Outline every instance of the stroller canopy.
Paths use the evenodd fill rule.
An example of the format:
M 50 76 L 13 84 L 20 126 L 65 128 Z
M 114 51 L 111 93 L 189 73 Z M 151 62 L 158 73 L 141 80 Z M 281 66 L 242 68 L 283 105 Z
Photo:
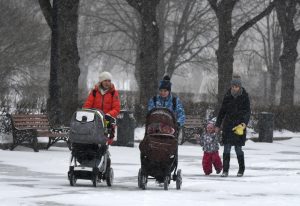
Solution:
M 104 116 L 103 112 L 99 111 L 100 110 L 84 109 L 80 109 L 73 114 L 70 125 L 70 141 L 73 143 L 95 144 L 105 144 L 107 139 L 105 135 L 105 129 Z
M 146 130 L 145 134 L 148 135 L 152 135 L 156 134 L 163 135 L 170 135 L 174 136 L 177 131 L 177 128 L 176 119 L 173 113 L 173 112 L 166 108 L 154 108 L 147 114 L 146 121 Z

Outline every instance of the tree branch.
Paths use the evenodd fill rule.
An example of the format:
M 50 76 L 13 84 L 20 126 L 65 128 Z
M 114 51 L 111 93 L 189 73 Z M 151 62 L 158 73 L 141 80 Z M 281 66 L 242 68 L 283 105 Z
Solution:
M 109 56 L 111 56 L 122 61 L 123 62 L 129 65 L 130 65 L 134 66 L 135 64 L 129 60 L 120 55 L 118 55 L 112 52 L 111 54 L 109 51 L 101 50 L 102 51 L 97 51 L 97 53 L 98 53 L 102 54 L 101 53 L 105 54 Z
M 217 0 L 208 0 L 209 3 L 211 7 L 215 12 L 217 14 L 218 13 L 218 9 Z
M 131 6 L 137 10 L 138 11 L 140 11 L 142 2 L 139 0 L 126 0 L 130 6 Z
M 178 48 L 181 46 L 179 45 L 183 38 L 184 34 L 186 34 L 186 31 L 185 33 L 184 28 L 187 24 L 189 16 L 191 13 L 190 9 L 192 8 L 195 2 L 190 0 L 191 1 L 187 1 L 187 2 L 184 9 L 176 32 L 175 31 L 174 36 L 175 34 L 173 42 L 170 56 L 168 65 L 171 66 L 169 65 L 174 66 L 172 65 L 176 63 L 175 62 L 179 55 Z
M 50 1 L 51 0 L 39 0 L 39 4 L 43 14 L 45 18 L 48 25 L 49 25 L 50 29 L 52 29 L 52 7 Z
M 176 65 L 175 64 L 175 69 L 184 64 L 189 62 L 194 58 L 204 49 L 208 47 L 208 45 L 209 45 L 217 39 L 217 36 L 213 38 L 204 45 L 200 46 L 197 51 L 192 54 L 191 56 L 180 62 Z
M 267 15 L 269 15 L 273 9 L 275 5 L 274 2 L 271 2 L 267 8 L 259 14 L 247 22 L 239 28 L 236 32 L 233 37 L 233 45 L 236 45 L 240 37 L 243 33 L 259 21 L 264 17 Z
M 128 15 L 126 10 L 124 9 L 121 8 L 123 7 L 119 4 L 118 0 L 117 2 L 119 7 L 118 9 L 116 8 L 115 7 L 110 1 L 108 1 L 108 5 L 112 8 L 115 14 L 119 17 L 121 25 L 125 25 L 128 29 L 130 31 L 131 31 L 136 34 L 137 32 L 138 34 L 138 30 L 135 26 L 133 22 L 134 22 L 134 19 L 130 16 Z M 124 18 L 121 14 L 120 12 L 124 12 L 124 13 L 126 16 L 128 20 L 124 19 Z M 136 36 L 138 35 L 133 35 Z
M 131 39 L 134 41 L 136 40 L 136 36 L 132 35 L 128 29 L 126 28 L 124 28 L 120 27 L 124 25 L 123 22 L 115 19 L 109 18 L 105 18 L 101 16 L 94 15 L 89 13 L 83 13 L 81 14 L 87 17 L 92 17 L 98 19 L 107 23 L 110 25 L 115 27 L 118 31 L 122 32 L 126 35 Z M 119 23 L 121 24 L 116 24 Z

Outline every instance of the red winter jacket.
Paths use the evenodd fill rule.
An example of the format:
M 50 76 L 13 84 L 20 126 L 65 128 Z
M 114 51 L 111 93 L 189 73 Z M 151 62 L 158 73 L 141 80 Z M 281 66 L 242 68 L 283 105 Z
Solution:
M 92 91 L 91 91 L 88 97 L 83 106 L 83 108 L 93 108 L 101 110 L 106 114 L 108 114 L 115 118 L 116 118 L 120 111 L 120 103 L 119 94 L 117 90 L 115 88 L 113 84 L 112 85 L 112 86 L 103 96 L 100 92 L 97 85 Z

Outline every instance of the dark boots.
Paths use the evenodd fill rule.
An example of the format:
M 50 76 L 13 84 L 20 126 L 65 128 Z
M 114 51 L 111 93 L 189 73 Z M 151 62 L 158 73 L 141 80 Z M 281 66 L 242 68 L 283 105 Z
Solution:
M 228 175 L 230 164 L 230 154 L 223 154 L 223 172 L 221 176 L 223 177 L 227 177 Z M 239 167 L 239 169 L 237 175 L 238 177 L 242 177 L 244 173 L 245 170 L 244 155 L 239 155 L 237 156 Z
M 242 177 L 244 173 L 245 169 L 244 156 L 245 155 L 238 155 L 237 158 L 238 159 L 239 169 L 237 175 L 238 177 Z
M 227 177 L 228 175 L 229 168 L 230 164 L 230 153 L 223 153 L 223 172 L 221 176 L 222 177 Z

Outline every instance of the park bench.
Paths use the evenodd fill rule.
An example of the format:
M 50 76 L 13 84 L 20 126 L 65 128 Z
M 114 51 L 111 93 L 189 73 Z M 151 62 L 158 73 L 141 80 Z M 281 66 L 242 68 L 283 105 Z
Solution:
M 201 117 L 200 115 L 186 115 L 185 123 L 182 129 L 182 136 L 180 144 L 182 144 L 186 141 L 193 143 L 197 143 L 196 142 L 195 134 L 202 134 L 204 130 L 204 121 Z
M 54 128 L 50 125 L 47 114 L 14 114 L 10 115 L 12 126 L 13 142 L 10 148 L 12 150 L 17 146 L 22 144 L 26 142 L 28 144 L 32 146 L 35 152 L 39 152 L 38 145 L 38 137 L 49 137 L 49 140 L 46 149 L 49 149 L 52 145 L 61 140 L 65 141 L 70 149 L 69 136 L 69 127 Z

